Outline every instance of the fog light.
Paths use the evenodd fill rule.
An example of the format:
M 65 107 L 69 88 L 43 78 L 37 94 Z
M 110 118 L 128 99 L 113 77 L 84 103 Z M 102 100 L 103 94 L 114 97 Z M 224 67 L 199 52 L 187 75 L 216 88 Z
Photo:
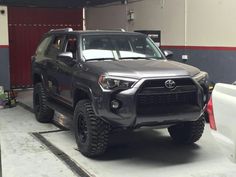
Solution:
M 115 100 L 112 100 L 111 102 L 111 106 L 113 109 L 117 109 L 121 106 L 120 105 L 119 101 Z

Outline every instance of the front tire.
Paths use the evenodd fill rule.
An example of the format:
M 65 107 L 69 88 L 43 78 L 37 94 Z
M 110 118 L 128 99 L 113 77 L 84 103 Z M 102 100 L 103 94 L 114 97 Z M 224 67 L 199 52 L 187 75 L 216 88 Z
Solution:
M 192 144 L 199 140 L 201 137 L 204 131 L 205 124 L 205 120 L 203 116 L 196 121 L 192 122 L 187 122 L 175 125 L 168 128 L 169 133 L 172 138 L 176 143 L 187 144 Z
M 88 157 L 94 157 L 102 154 L 106 151 L 108 143 L 108 140 L 110 128 L 109 124 L 108 124 L 98 117 L 95 116 L 91 103 L 89 100 L 82 100 L 77 103 L 74 114 L 75 137 L 80 152 L 84 155 Z
M 37 120 L 42 123 L 47 123 L 52 121 L 54 114 L 54 110 L 53 110 L 46 105 L 47 97 L 47 95 L 43 87 L 42 83 L 37 83 L 34 87 L 33 98 L 33 102 L 34 112 Z

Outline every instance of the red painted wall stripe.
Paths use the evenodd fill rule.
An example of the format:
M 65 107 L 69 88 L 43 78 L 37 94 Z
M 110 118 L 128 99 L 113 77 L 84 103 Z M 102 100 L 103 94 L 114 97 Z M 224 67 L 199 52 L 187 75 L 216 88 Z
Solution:
M 0 45 L 0 48 L 9 48 L 9 46 L 7 45 Z
M 230 51 L 236 51 L 236 47 L 231 47 L 215 46 L 174 46 L 164 45 L 160 47 L 163 48 L 169 48 L 178 49 L 182 49 L 197 50 L 215 50 Z

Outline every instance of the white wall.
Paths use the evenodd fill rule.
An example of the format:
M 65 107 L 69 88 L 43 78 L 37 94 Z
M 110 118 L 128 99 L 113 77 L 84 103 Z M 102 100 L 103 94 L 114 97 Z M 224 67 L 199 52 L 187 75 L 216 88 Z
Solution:
M 122 6 L 118 5 L 120 6 L 112 6 L 101 8 L 90 8 L 86 9 L 86 28 L 89 29 L 117 29 L 122 28 L 126 29 L 126 18 L 127 20 L 126 12 L 126 8 L 123 4 Z
M 187 31 L 188 45 L 217 46 L 236 46 L 236 0 L 189 0 L 187 5 L 188 9 L 188 29 Z
M 155 30 L 161 30 L 162 34 L 162 45 L 177 45 L 200 46 L 230 46 L 228 47 L 236 46 L 236 0 L 144 0 L 126 5 L 119 5 L 100 8 L 91 8 L 87 9 L 87 25 L 88 29 L 119 28 L 124 28 L 128 30 L 136 30 L 140 29 Z M 134 22 L 130 23 L 127 20 L 127 10 L 133 10 L 135 14 L 135 18 Z M 132 0 L 128 1 L 132 3 Z
M 5 6 L 0 6 L 0 11 L 3 10 L 5 11 L 5 14 L 1 14 L 0 12 L 0 45 L 7 45 L 9 44 L 8 33 L 8 24 L 7 7 Z
M 138 3 L 130 4 L 128 7 L 128 9 L 134 10 L 135 14 L 135 18 L 134 22 L 129 24 L 129 29 L 131 30 L 142 29 L 149 30 L 147 29 L 154 30 L 161 30 L 162 40 L 162 45 L 183 45 L 184 43 L 185 32 L 184 23 L 184 1 L 182 0 L 168 0 L 164 1 L 160 0 L 146 0 Z
M 135 30 L 161 30 L 162 34 L 162 45 L 184 45 L 185 37 L 185 22 L 184 13 L 185 9 L 183 0 L 145 0 L 140 2 L 132 3 L 125 5 L 117 5 L 100 8 L 88 8 L 86 12 L 87 24 L 87 29 L 104 29 L 123 28 L 130 31 Z M 127 19 L 127 15 L 129 10 L 134 10 L 135 19 L 133 22 L 129 23 Z

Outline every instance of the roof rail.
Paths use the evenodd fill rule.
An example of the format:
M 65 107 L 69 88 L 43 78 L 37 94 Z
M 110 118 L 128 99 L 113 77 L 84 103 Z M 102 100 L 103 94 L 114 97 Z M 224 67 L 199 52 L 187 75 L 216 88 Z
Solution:
M 117 31 L 126 32 L 126 30 L 121 28 L 117 28 L 119 29 L 103 29 L 101 30 L 110 31 Z M 99 31 L 101 29 L 96 29 Z
M 70 32 L 74 30 L 71 28 L 65 28 L 63 29 L 52 29 L 48 32 Z

